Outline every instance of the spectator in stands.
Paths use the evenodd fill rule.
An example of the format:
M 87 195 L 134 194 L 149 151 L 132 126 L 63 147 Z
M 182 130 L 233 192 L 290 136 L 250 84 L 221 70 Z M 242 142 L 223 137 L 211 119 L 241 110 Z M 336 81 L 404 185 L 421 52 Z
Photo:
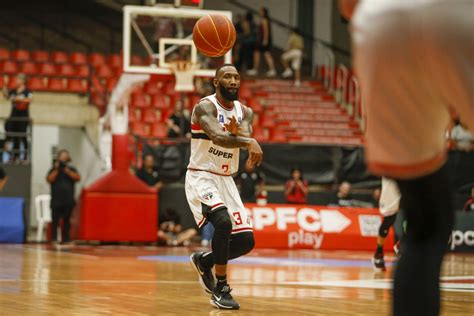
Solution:
M 8 139 L 6 139 L 3 143 L 2 157 L 1 158 L 2 163 L 7 163 L 11 162 L 13 158 L 12 151 L 12 141 Z
M 452 143 L 453 149 L 464 151 L 470 151 L 474 150 L 474 136 L 459 119 L 455 119 L 453 128 L 451 130 L 450 135 L 450 139 Z
M 469 211 L 474 212 L 474 187 L 472 187 L 471 190 L 471 194 L 470 198 L 466 201 L 464 205 L 463 210 L 467 212 Z
M 272 77 L 276 76 L 276 72 L 273 58 L 271 54 L 272 42 L 272 33 L 271 26 L 268 9 L 264 7 L 262 7 L 259 12 L 261 18 L 259 28 L 257 39 L 257 45 L 256 49 L 254 53 L 254 68 L 247 71 L 247 74 L 253 76 L 258 74 L 260 63 L 262 53 L 268 66 L 268 70 L 265 76 Z
M 175 246 L 184 245 L 182 246 L 187 246 L 190 244 L 191 240 L 197 233 L 196 229 L 192 228 L 186 229 L 188 230 L 183 230 L 181 223 L 181 218 L 177 213 L 175 209 L 168 208 L 160 214 L 159 219 L 160 224 L 159 229 L 157 234 L 159 242 L 163 242 L 168 245 Z
M 27 160 L 28 141 L 27 136 L 27 130 L 29 123 L 29 106 L 32 99 L 32 93 L 26 87 L 26 76 L 23 74 L 19 74 L 16 78 L 16 88 L 8 90 L 4 86 L 3 90 L 3 94 L 5 98 L 11 101 L 11 111 L 9 119 L 5 122 L 5 130 L 7 135 L 7 139 L 11 139 L 13 142 L 13 160 Z M 9 133 L 19 133 L 19 135 L 9 135 Z
M 343 181 L 339 186 L 338 191 L 336 195 L 336 204 L 340 206 L 350 206 L 352 205 L 351 184 L 347 181 Z
M 189 118 L 185 115 L 183 101 L 181 100 L 177 100 L 175 105 L 175 109 L 173 114 L 169 117 L 167 121 L 168 129 L 168 138 L 177 138 L 181 137 L 190 138 L 191 136 L 191 124 Z
M 5 171 L 4 170 L 0 165 L 0 192 L 2 191 L 8 179 L 8 178 Z
M 291 178 L 287 182 L 285 188 L 285 194 L 287 203 L 296 204 L 305 204 L 307 200 L 308 190 L 308 184 L 306 180 L 304 180 L 302 172 L 299 168 L 293 168 L 291 171 Z
M 295 27 L 291 32 L 288 39 L 287 46 L 287 50 L 283 53 L 281 57 L 282 63 L 285 69 L 281 76 L 284 78 L 288 78 L 292 76 L 294 70 L 295 78 L 295 86 L 301 86 L 301 67 L 303 56 L 304 42 L 303 38 L 300 34 L 300 31 Z
M 236 67 L 241 71 L 244 66 L 246 70 L 253 69 L 254 63 L 253 59 L 257 37 L 257 33 L 256 26 L 253 20 L 253 16 L 252 12 L 248 11 L 245 16 L 245 18 L 242 22 L 241 26 L 242 30 L 241 36 L 236 39 L 239 41 L 239 58 L 237 63 L 235 63 Z
M 48 173 L 46 180 L 51 186 L 51 199 L 52 221 L 52 238 L 53 242 L 58 242 L 57 231 L 61 218 L 63 219 L 62 236 L 62 243 L 70 243 L 70 237 L 69 233 L 70 229 L 70 218 L 75 202 L 74 196 L 75 184 L 80 180 L 80 176 L 76 168 L 71 165 L 71 160 L 69 152 L 63 149 L 58 152 L 52 168 Z
M 264 184 L 264 177 L 263 173 L 246 163 L 242 172 L 236 176 L 235 181 L 240 193 L 243 202 L 256 203 L 256 197 L 260 195 L 263 190 Z
M 154 156 L 151 154 L 146 154 L 143 159 L 143 164 L 142 168 L 136 171 L 136 176 L 150 187 L 158 191 L 162 188 L 163 184 L 157 167 L 155 164 Z

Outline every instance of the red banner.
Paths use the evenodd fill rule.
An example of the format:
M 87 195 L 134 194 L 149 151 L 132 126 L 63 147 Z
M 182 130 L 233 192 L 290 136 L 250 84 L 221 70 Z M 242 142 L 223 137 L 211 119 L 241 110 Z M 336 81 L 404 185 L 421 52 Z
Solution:
M 306 249 L 356 250 L 375 250 L 379 226 L 383 220 L 377 208 L 371 208 L 333 207 L 308 205 L 274 204 L 262 206 L 255 204 L 245 204 L 252 216 L 257 248 Z M 385 250 L 392 250 L 394 237 L 392 228 L 385 244 Z

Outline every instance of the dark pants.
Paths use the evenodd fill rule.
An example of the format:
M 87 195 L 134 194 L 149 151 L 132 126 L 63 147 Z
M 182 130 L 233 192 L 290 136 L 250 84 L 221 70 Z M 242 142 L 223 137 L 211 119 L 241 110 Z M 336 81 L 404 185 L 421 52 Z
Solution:
M 242 70 L 242 68 L 245 64 L 246 71 L 247 70 L 253 69 L 253 55 L 255 48 L 255 44 L 243 43 L 242 43 L 239 50 L 239 61 L 237 66 L 239 70 Z
M 52 206 L 52 240 L 57 242 L 57 230 L 59 226 L 60 221 L 61 217 L 63 219 L 62 236 L 62 242 L 70 242 L 70 218 L 73 209 L 73 205 L 63 205 L 61 206 Z
M 18 121 L 8 121 L 6 125 L 7 139 L 8 140 L 13 142 L 13 158 L 16 159 L 20 157 L 20 152 L 21 144 L 23 144 L 24 152 L 24 159 L 27 160 L 28 145 L 27 134 L 26 136 L 28 126 L 28 122 Z M 22 133 L 25 135 L 19 136 L 9 136 L 7 132 L 18 133 Z

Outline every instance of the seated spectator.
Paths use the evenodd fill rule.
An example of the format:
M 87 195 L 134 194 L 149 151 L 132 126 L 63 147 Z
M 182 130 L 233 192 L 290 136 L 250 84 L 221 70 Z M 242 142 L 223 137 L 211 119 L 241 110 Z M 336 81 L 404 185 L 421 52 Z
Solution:
M 209 222 L 203 226 L 201 233 L 201 246 L 206 247 L 210 245 L 210 243 L 212 240 L 214 233 L 215 230 L 213 225 L 211 225 L 213 224 Z
M 176 101 L 174 113 L 169 117 L 167 121 L 168 129 L 168 138 L 177 138 L 182 137 L 191 138 L 191 124 L 189 118 L 185 115 L 183 101 L 181 100 Z
M 450 139 L 452 143 L 453 149 L 463 151 L 470 151 L 474 150 L 474 136 L 459 119 L 456 119 L 450 133 Z
M 307 181 L 303 179 L 302 171 L 296 167 L 291 170 L 291 179 L 287 181 L 285 189 L 285 194 L 287 203 L 296 204 L 305 204 L 307 200 L 308 189 L 308 185 Z
M 371 203 L 374 208 L 378 208 L 379 207 L 379 203 L 381 194 L 381 189 L 379 188 L 375 188 L 372 194 L 372 198 Z
M 164 211 L 159 217 L 159 223 L 160 221 L 159 229 L 157 234 L 159 243 L 164 243 L 168 245 L 175 246 L 181 246 L 179 245 L 187 246 L 190 244 L 191 240 L 197 233 L 196 229 L 192 228 L 183 231 L 181 223 L 180 217 L 174 209 L 169 208 Z
M 243 202 L 256 203 L 256 197 L 260 195 L 263 190 L 264 182 L 264 175 L 253 167 L 246 163 L 242 172 L 236 176 L 235 181 L 238 188 Z
M 471 197 L 466 201 L 464 205 L 463 210 L 467 212 L 470 211 L 474 212 L 474 187 L 472 187 L 471 190 Z
M 289 36 L 287 46 L 287 50 L 283 53 L 281 57 L 282 63 L 285 69 L 281 76 L 284 78 L 288 78 L 292 76 L 294 70 L 295 78 L 295 86 L 301 86 L 301 65 L 303 57 L 304 41 L 298 29 L 294 28 L 291 32 Z
M 8 179 L 8 178 L 3 168 L 0 165 L 0 192 L 2 191 Z
M 338 191 L 336 195 L 335 204 L 339 205 L 340 206 L 352 206 L 352 196 L 350 190 L 351 192 L 351 184 L 347 181 L 343 181 L 339 186 Z
M 157 166 L 155 164 L 153 155 L 148 154 L 144 156 L 143 163 L 143 167 L 136 171 L 136 176 L 145 183 L 149 186 L 159 191 L 163 184 L 159 175 Z

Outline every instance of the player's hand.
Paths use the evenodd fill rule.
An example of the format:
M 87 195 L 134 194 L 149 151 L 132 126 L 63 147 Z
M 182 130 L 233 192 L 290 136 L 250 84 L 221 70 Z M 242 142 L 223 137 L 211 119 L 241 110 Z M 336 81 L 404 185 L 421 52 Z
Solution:
M 237 119 L 233 116 L 230 118 L 228 118 L 229 122 L 224 124 L 224 126 L 228 132 L 229 132 L 233 135 L 238 135 L 241 129 L 240 125 L 237 121 Z
M 263 156 L 263 152 L 260 146 L 256 140 L 252 138 L 248 146 L 249 156 L 247 163 L 251 166 L 254 167 L 254 166 L 258 166 L 261 164 Z

